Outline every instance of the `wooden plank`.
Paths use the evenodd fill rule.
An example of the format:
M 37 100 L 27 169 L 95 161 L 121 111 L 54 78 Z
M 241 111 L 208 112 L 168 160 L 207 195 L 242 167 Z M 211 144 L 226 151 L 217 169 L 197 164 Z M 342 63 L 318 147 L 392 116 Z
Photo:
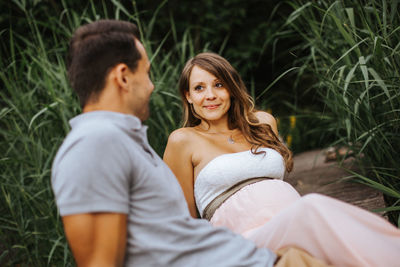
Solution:
M 356 169 L 351 158 L 345 160 L 341 166 L 334 162 L 325 162 L 325 157 L 324 150 L 314 150 L 301 153 L 294 157 L 294 169 L 285 179 L 288 183 L 292 184 L 301 195 L 312 193 L 318 193 L 333 197 L 368 210 L 372 210 L 385 207 L 385 204 L 382 193 L 368 186 L 358 183 L 352 182 L 345 178 L 351 175 L 345 169 L 355 170 Z

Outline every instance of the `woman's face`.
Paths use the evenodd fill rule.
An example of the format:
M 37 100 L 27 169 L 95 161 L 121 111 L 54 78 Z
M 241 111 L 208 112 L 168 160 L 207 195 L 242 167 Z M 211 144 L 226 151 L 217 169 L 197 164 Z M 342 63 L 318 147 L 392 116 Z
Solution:
M 189 77 L 189 89 L 186 93 L 186 98 L 189 103 L 192 104 L 195 111 L 201 118 L 207 121 L 215 121 L 223 119 L 227 119 L 229 109 L 231 104 L 229 90 L 225 87 L 224 83 L 212 74 L 197 66 L 194 66 Z

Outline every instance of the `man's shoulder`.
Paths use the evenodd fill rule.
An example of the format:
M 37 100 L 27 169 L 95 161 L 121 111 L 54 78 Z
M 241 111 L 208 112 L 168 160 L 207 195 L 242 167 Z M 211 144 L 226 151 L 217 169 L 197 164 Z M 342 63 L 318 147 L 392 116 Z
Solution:
M 102 123 L 88 121 L 87 123 L 81 124 L 73 128 L 68 134 L 59 148 L 56 156 L 54 162 L 55 163 L 66 156 L 75 157 L 79 156 L 83 153 L 86 154 L 96 154 L 102 152 L 109 152 L 118 146 L 121 147 L 125 146 L 121 137 L 120 139 L 122 131 L 116 126 L 106 122 Z
M 99 142 L 111 139 L 115 142 L 118 142 L 119 138 L 116 138 L 120 135 L 123 134 L 123 130 L 122 130 L 116 125 L 108 121 L 102 121 L 104 122 L 96 121 L 88 121 L 85 123 L 79 125 L 72 129 L 66 138 L 66 140 L 71 139 L 71 140 L 78 139 L 82 141 L 88 141 Z
M 83 124 L 75 125 L 66 137 L 57 152 L 52 165 L 53 172 L 56 172 L 60 168 L 64 171 L 75 166 L 84 166 L 88 168 L 91 166 L 98 166 L 104 164 L 114 165 L 120 167 L 124 165 L 131 154 L 128 148 L 135 145 L 132 143 L 127 143 L 128 139 L 124 137 L 123 131 L 111 123 L 106 122 L 102 123 L 96 123 L 89 121 Z

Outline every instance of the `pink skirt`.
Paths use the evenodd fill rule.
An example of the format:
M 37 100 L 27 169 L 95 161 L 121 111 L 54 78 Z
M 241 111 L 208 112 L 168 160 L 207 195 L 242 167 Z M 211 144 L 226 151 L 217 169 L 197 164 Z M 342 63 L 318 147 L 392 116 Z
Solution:
M 305 250 L 315 257 L 337 266 L 385 266 L 390 267 L 400 266 L 400 230 L 379 216 L 365 210 L 329 197 L 317 194 L 311 194 L 301 197 L 291 185 L 281 180 L 266 180 L 246 186 L 226 200 L 215 212 L 210 222 L 215 226 L 223 226 L 255 242 L 258 247 L 266 247 L 274 251 L 287 246 L 295 246 Z

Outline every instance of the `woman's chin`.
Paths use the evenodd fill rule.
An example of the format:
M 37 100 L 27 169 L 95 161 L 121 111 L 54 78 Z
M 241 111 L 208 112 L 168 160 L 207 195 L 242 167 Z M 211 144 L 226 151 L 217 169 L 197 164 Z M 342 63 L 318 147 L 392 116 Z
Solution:
M 225 117 L 223 116 L 206 116 L 202 117 L 202 119 L 208 122 L 215 122 L 223 119 Z

